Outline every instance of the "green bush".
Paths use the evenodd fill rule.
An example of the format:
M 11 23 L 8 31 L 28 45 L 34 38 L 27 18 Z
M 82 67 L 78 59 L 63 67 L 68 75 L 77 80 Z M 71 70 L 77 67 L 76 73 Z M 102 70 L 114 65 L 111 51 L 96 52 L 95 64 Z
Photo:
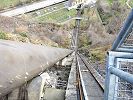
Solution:
M 23 37 L 28 37 L 26 33 L 21 33 L 19 34 Z
M 87 37 L 86 33 L 82 33 L 79 37 L 79 45 L 80 49 L 82 47 L 89 47 L 92 43 L 92 41 L 88 38 Z
M 7 38 L 6 33 L 2 32 L 0 32 L 0 39 L 5 39 L 6 41 Z
M 104 61 L 106 52 L 108 52 L 104 49 L 106 48 L 94 48 L 96 49 L 92 49 L 90 52 L 91 56 L 91 60 L 94 61 Z

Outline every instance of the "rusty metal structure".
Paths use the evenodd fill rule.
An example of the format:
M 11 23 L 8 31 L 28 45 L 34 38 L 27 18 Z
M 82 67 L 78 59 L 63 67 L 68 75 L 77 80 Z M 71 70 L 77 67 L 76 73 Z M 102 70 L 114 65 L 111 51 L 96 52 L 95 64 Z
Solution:
M 45 69 L 51 66 L 71 53 L 72 51 L 65 49 L 57 48 L 53 47 L 49 47 L 27 43 L 22 43 L 5 40 L 0 40 L 0 80 L 1 78 L 0 85 L 0 97 L 1 97 L 7 94 L 16 88 L 23 85 L 23 84 L 42 73 Z

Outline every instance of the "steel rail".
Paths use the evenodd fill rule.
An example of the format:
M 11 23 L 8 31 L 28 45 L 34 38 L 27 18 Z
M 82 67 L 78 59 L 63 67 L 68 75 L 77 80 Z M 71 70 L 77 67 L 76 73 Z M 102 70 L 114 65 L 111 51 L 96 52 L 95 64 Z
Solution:
M 92 100 L 88 98 L 92 98 L 90 97 L 89 97 L 88 93 L 92 92 L 91 91 L 87 91 L 86 84 L 87 84 L 84 79 L 84 74 L 82 73 L 87 73 L 85 74 L 90 73 L 91 76 L 90 77 L 92 76 L 92 80 L 93 78 L 96 83 L 96 85 L 97 83 L 99 87 L 103 94 L 104 90 L 104 86 L 102 82 L 103 80 L 105 79 L 101 78 L 103 76 L 100 76 L 100 79 L 98 79 L 99 77 L 98 76 L 100 75 L 95 72 L 96 73 L 92 73 L 92 68 L 91 71 L 89 67 L 88 69 L 88 62 L 87 64 L 85 60 L 81 55 L 77 55 L 77 65 L 80 78 L 79 77 L 80 81 L 82 87 L 83 88 L 79 91 L 84 94 L 80 95 L 80 96 L 84 97 L 84 100 Z M 83 70 L 82 67 L 85 66 L 87 70 Z M 95 94 L 93 94 L 96 96 L 97 99 L 99 97 Z M 103 79 L 102 81 L 101 81 L 99 80 Z M 80 63 L 81 61 L 82 63 L 83 64 Z M 95 92 L 97 92 L 96 90 Z M 100 98 L 99 100 L 101 100 Z
M 85 92 L 85 90 L 84 88 L 83 90 L 82 84 L 83 83 L 80 79 L 82 78 L 81 74 L 79 70 L 80 70 L 78 66 L 77 71 L 77 80 L 78 86 L 77 87 L 79 92 L 79 96 L 80 100 L 83 100 L 84 96 L 85 93 L 84 94 L 83 91 Z
M 79 56 L 86 66 L 96 80 L 104 92 L 104 83 L 105 79 L 96 71 L 96 68 L 95 70 L 89 62 L 87 62 L 87 61 L 84 57 L 83 55 L 79 54 Z
M 110 67 L 109 69 L 110 73 L 115 75 L 124 80 L 132 84 L 133 84 L 133 74 L 131 74 L 129 73 L 114 67 Z
M 81 71 L 79 60 L 77 55 L 76 57 L 77 59 L 76 58 L 77 62 L 77 66 L 78 80 L 78 84 L 80 84 L 79 88 L 81 89 L 79 89 L 80 95 L 80 100 L 83 100 L 83 98 L 86 100 L 88 100 L 87 93 L 87 91 L 86 91 L 84 83 L 83 78 Z

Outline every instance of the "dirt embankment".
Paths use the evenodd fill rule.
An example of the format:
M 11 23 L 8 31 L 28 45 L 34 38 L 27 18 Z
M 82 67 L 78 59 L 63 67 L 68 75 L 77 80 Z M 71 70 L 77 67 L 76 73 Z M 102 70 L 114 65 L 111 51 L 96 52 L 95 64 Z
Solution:
M 110 50 L 115 39 L 116 39 L 119 32 L 123 24 L 123 23 L 127 16 L 130 10 L 123 5 L 119 3 L 119 0 L 116 0 L 117 2 L 114 1 L 111 5 L 108 5 L 106 2 L 104 3 L 104 0 L 100 0 L 103 1 L 102 3 L 96 6 L 98 7 L 92 8 L 88 11 L 89 20 L 88 21 L 88 28 L 85 30 L 83 31 L 86 31 L 88 37 L 89 43 L 90 45 L 86 47 L 88 48 L 84 48 L 80 51 L 83 52 L 87 57 L 88 55 L 89 60 L 91 60 L 94 65 L 95 67 L 96 65 L 96 69 L 101 70 L 102 70 L 102 75 L 103 74 L 105 74 L 105 71 L 103 71 L 105 69 L 105 65 L 106 53 Z
M 21 34 L 19 35 L 24 34 L 26 34 L 28 38 L 29 37 L 34 40 L 36 37 L 39 40 L 43 41 L 45 44 L 49 44 L 47 43 L 51 42 L 53 46 L 67 47 L 69 43 L 68 44 L 69 38 L 69 31 L 67 27 L 68 26 L 60 26 L 55 24 L 47 23 L 39 23 L 28 21 L 22 20 L 24 19 L 16 18 L 12 18 L 4 17 L 0 16 L 0 31 L 8 33 L 17 34 L 15 35 Z
M 131 10 L 127 5 L 126 2 L 122 2 L 121 0 L 113 0 L 111 4 L 108 2 L 104 0 L 100 0 L 98 3 L 97 9 L 102 21 L 104 26 L 105 26 L 106 29 L 109 34 L 116 34 L 120 31 L 120 27 L 121 28 L 124 21 L 128 15 Z

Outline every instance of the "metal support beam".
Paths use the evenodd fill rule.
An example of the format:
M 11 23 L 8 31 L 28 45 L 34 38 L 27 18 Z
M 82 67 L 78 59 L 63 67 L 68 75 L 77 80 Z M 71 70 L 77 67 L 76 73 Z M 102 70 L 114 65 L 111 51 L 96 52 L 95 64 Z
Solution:
M 75 39 L 74 37 L 75 41 L 75 50 L 74 48 L 75 52 L 75 56 L 77 53 L 78 49 L 78 45 L 79 31 L 80 25 L 81 17 L 83 9 L 82 10 L 82 5 L 79 5 L 76 10 L 77 10 L 77 15 L 75 23 Z
M 120 61 L 124 61 L 128 62 L 126 61 L 132 62 L 133 60 L 132 61 L 133 57 L 133 53 L 122 52 L 118 52 L 110 51 L 109 50 L 107 58 L 106 71 L 105 87 L 104 100 L 115 100 L 114 98 L 115 92 L 114 92 L 115 90 L 117 78 L 118 77 L 132 84 L 133 84 L 133 75 L 123 71 L 117 68 L 119 68 L 119 63 Z
M 131 47 L 129 46 L 123 45 L 125 41 L 129 35 L 132 31 L 133 23 L 133 10 L 132 8 L 131 12 L 128 17 L 123 27 L 119 33 L 119 34 L 112 47 L 111 51 L 109 51 L 107 57 L 106 72 L 105 87 L 104 100 L 115 100 L 123 98 L 128 99 L 133 98 L 127 93 L 131 92 L 133 91 L 130 89 L 125 89 L 124 87 L 124 94 L 121 95 L 120 93 L 123 91 L 123 85 L 129 86 L 125 84 L 127 83 L 126 82 L 133 84 L 133 74 L 127 72 L 129 72 L 129 71 L 124 69 L 127 69 L 132 67 L 132 66 L 127 64 L 127 62 L 133 63 L 133 50 L 131 45 Z M 121 83 L 122 81 L 123 83 Z M 123 81 L 124 79 L 124 82 Z M 126 96 L 127 95 L 129 96 Z
M 77 24 L 76 28 L 76 32 L 75 43 L 75 54 L 77 54 L 78 48 L 78 43 L 79 31 L 80 23 L 80 19 L 76 19 Z

